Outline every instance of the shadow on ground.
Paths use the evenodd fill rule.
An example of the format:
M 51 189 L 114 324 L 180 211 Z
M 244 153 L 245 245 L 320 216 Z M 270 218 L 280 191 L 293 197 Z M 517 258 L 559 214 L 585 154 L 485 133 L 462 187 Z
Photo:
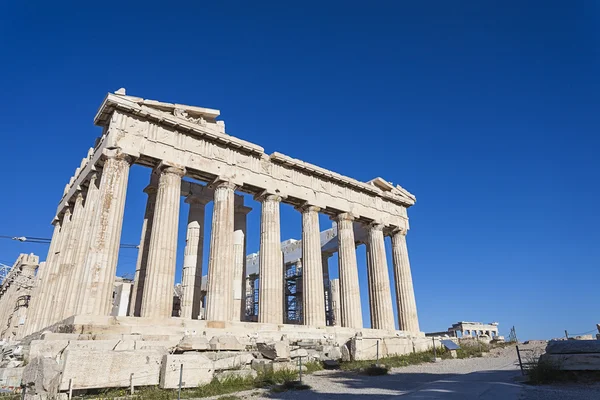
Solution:
M 370 376 L 340 371 L 314 375 L 305 380 L 312 388 L 307 390 L 265 394 L 268 398 L 277 399 L 304 398 L 313 400 L 321 399 L 377 398 L 386 398 L 394 396 L 402 396 L 408 399 L 487 399 L 517 400 L 523 386 L 515 382 L 515 378 L 519 376 L 519 372 L 512 370 L 481 371 L 465 374 L 406 373 L 399 372 L 382 376 Z

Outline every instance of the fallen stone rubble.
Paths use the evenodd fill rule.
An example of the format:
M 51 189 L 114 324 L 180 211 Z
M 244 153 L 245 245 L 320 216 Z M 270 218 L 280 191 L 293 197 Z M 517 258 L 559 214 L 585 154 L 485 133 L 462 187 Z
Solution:
M 298 368 L 298 358 L 302 357 L 302 363 L 329 361 L 333 362 L 370 359 L 395 354 L 404 354 L 428 349 L 431 344 L 430 339 L 403 337 L 369 337 L 360 332 L 353 337 L 340 343 L 331 335 L 324 335 L 319 339 L 291 339 L 285 334 L 281 334 L 277 340 L 272 333 L 263 338 L 258 335 L 237 335 L 227 334 L 207 336 L 205 332 L 198 334 L 172 335 L 116 334 L 86 334 L 45 332 L 39 338 L 20 345 L 6 345 L 2 346 L 3 356 L 0 366 L 0 385 L 17 388 L 22 384 L 26 386 L 27 399 L 45 399 L 70 389 L 81 390 L 113 387 L 146 386 L 158 385 L 162 388 L 177 388 L 182 367 L 183 369 L 183 387 L 194 387 L 211 382 L 215 378 L 221 380 L 231 376 L 254 377 L 259 372 Z

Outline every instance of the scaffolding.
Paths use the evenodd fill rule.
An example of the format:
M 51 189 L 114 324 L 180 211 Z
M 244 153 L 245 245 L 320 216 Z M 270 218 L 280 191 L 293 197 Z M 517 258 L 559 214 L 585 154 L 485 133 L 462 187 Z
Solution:
M 292 263 L 285 266 L 285 271 L 284 284 L 285 296 L 284 300 L 285 306 L 285 313 L 284 318 L 286 324 L 303 324 L 302 303 L 303 286 L 302 281 L 302 268 L 301 263 Z

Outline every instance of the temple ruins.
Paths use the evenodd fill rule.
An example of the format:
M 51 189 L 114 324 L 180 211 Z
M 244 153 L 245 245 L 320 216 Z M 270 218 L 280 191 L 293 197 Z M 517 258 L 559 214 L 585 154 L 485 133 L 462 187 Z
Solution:
M 135 360 L 151 350 L 157 352 L 158 370 L 140 384 L 159 384 L 170 387 L 166 375 L 174 357 L 190 360 L 193 355 L 177 355 L 163 350 L 187 348 L 181 344 L 196 334 L 206 339 L 206 344 L 193 349 L 200 351 L 248 351 L 262 342 L 281 342 L 292 348 L 302 341 L 313 340 L 322 357 L 362 359 L 375 358 L 375 343 L 381 341 L 381 356 L 416 351 L 432 345 L 420 330 L 406 240 L 409 228 L 407 209 L 416 203 L 413 194 L 379 177 L 365 183 L 276 152 L 268 156 L 260 146 L 227 134 L 218 110 L 149 100 L 129 95 L 122 89 L 105 97 L 93 121 L 103 131 L 66 186 L 52 222 L 54 228 L 47 258 L 34 276 L 26 256 L 22 263 L 31 298 L 21 336 L 27 346 L 32 346 L 28 367 L 38 357 L 38 366 L 52 351 L 34 352 L 35 346 L 61 341 L 60 379 L 54 390 L 65 390 L 69 378 L 76 389 L 102 387 L 102 378 L 86 369 L 86 363 L 96 359 L 100 341 L 119 338 L 121 345 L 102 351 L 102 362 L 119 364 L 111 372 L 126 376 L 127 383 L 112 376 L 111 386 L 128 386 Z M 135 163 L 152 170 L 145 192 L 147 197 L 134 279 L 130 282 L 115 280 L 130 167 Z M 257 253 L 247 255 L 247 215 L 251 210 L 240 193 L 251 194 L 260 206 L 260 248 Z M 356 247 L 366 245 L 370 328 L 363 327 Z M 301 215 L 301 240 L 281 240 L 280 204 L 291 204 Z M 187 212 L 187 235 L 179 296 L 174 296 L 179 213 Z M 329 257 L 337 252 L 339 279 L 329 279 Z M 320 231 L 319 213 L 329 216 L 334 227 Z M 211 223 L 209 248 L 204 249 L 204 223 Z M 203 252 L 208 252 L 208 274 L 202 277 Z M 212 201 L 212 221 L 205 221 L 205 206 Z M 392 260 L 386 259 L 386 237 L 390 237 Z M 25 383 L 46 390 L 34 379 Z M 199 380 L 191 376 L 185 381 L 196 386 Z M 393 277 L 388 275 L 388 260 L 393 264 Z M 188 206 L 179 210 L 182 196 Z M 397 296 L 393 305 L 392 286 Z M 250 353 L 247 364 L 255 363 Z M 275 360 L 291 359 L 289 354 Z M 399 321 L 395 324 L 394 307 Z

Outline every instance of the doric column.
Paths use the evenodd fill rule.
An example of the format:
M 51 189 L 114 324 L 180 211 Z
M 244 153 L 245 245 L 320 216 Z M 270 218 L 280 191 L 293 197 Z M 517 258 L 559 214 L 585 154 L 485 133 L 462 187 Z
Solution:
M 343 327 L 348 327 L 358 329 L 363 328 L 360 296 L 359 281 L 356 252 L 356 248 L 353 225 L 354 217 L 349 213 L 343 213 L 334 218 L 337 223 L 338 247 L 338 253 L 340 312 L 338 315 L 337 324 Z
M 340 296 L 340 279 L 330 279 L 331 295 L 332 317 L 332 326 L 341 326 L 340 319 L 341 319 Z M 358 309 L 356 312 L 360 312 Z
M 49 277 L 49 284 L 50 286 L 49 295 L 45 309 L 44 321 L 45 327 L 54 323 L 59 319 L 58 303 L 60 296 L 60 286 L 62 278 L 62 269 L 60 268 L 63 263 L 64 257 L 71 233 L 72 217 L 72 212 L 71 207 L 67 207 L 63 215 L 62 222 L 61 233 L 60 237 L 61 239 L 53 260 L 51 273 Z
M 211 236 L 209 257 L 206 308 L 206 321 L 230 321 L 232 317 L 233 291 L 233 243 L 234 221 L 234 205 L 235 183 L 220 180 L 215 186 Z
M 247 223 L 247 215 L 252 209 L 241 204 L 235 206 L 234 219 L 234 268 L 233 291 L 233 302 L 232 321 L 245 321 L 246 282 L 246 249 L 247 237 L 246 233 Z
M 148 253 L 148 260 L 142 298 L 142 304 L 140 313 L 141 317 L 171 317 L 173 305 L 173 290 L 175 281 L 178 227 L 181 191 L 181 180 L 185 173 L 185 169 L 162 164 L 158 166 L 159 178 L 154 215 Z
M 280 220 L 280 208 L 281 196 L 272 194 L 266 194 L 256 198 L 262 203 L 261 215 L 260 234 L 259 265 L 259 291 L 258 314 L 258 322 L 266 323 L 283 324 L 283 263 L 281 245 Z
M 399 325 L 399 330 L 411 332 L 419 332 L 419 325 L 416 305 L 412 277 L 406 242 L 406 230 L 399 230 L 392 233 L 392 253 L 394 268 L 395 284 Z
M 202 260 L 203 256 L 204 231 L 205 217 L 205 206 L 211 199 L 202 198 L 195 196 L 188 196 L 185 201 L 189 206 L 187 233 L 182 278 L 181 317 L 188 319 L 198 319 L 201 305 Z
M 84 207 L 83 209 L 84 198 L 83 194 L 80 190 L 76 195 L 69 238 L 65 248 L 64 253 L 61 257 L 61 262 L 60 269 L 61 279 L 59 286 L 57 300 L 57 307 L 58 319 L 63 319 L 73 315 L 75 308 L 75 300 L 72 294 L 78 286 L 76 287 L 74 283 L 77 254 L 81 241 L 84 218 Z M 77 268 L 81 268 L 80 264 Z
M 46 326 L 43 326 L 44 320 L 44 311 L 47 304 L 47 299 L 50 292 L 49 282 L 50 272 L 49 273 L 56 250 L 59 245 L 60 239 L 61 221 L 57 217 L 51 222 L 54 226 L 53 232 L 48 252 L 45 263 L 40 264 L 40 268 L 38 273 L 37 284 L 35 291 L 35 296 L 33 296 L 31 305 L 32 313 L 29 318 L 27 324 L 27 334 L 33 333 Z
M 332 325 L 332 321 L 331 296 L 331 289 L 329 275 L 329 267 L 328 260 L 331 255 L 327 253 L 321 252 L 322 260 L 322 272 L 323 276 L 324 296 L 325 307 L 326 319 L 326 324 Z
M 395 330 L 395 326 L 392 303 L 388 270 L 386 257 L 385 246 L 383 231 L 384 226 L 380 224 L 372 224 L 368 226 L 368 252 L 370 260 L 368 264 L 368 269 L 370 289 L 371 315 L 371 324 L 373 329 Z
M 300 208 L 302 215 L 302 252 L 303 274 L 303 313 L 304 325 L 317 326 L 326 326 L 322 260 L 321 253 L 320 233 L 319 222 L 319 208 L 314 206 L 308 205 Z
M 147 195 L 146 205 L 144 215 L 144 219 L 142 225 L 141 235 L 136 264 L 136 268 L 129 306 L 128 315 L 138 317 L 140 316 L 144 287 L 146 279 L 149 248 L 153 224 L 159 175 L 156 171 L 152 171 L 150 177 L 150 184 L 143 190 Z
M 90 177 L 85 198 L 83 212 L 83 220 L 80 231 L 80 238 L 75 255 L 74 265 L 75 265 L 71 288 L 67 296 L 67 304 L 73 308 L 68 308 L 66 314 L 76 315 L 82 312 L 85 285 L 86 279 L 89 274 L 85 269 L 86 266 L 85 261 L 89 250 L 93 224 L 95 220 L 98 207 L 99 187 L 98 189 L 99 179 L 99 174 L 95 171 Z
M 130 165 L 133 161 L 130 156 L 122 153 L 117 149 L 103 151 L 104 166 L 99 189 L 98 208 L 91 232 L 89 249 L 86 259 L 84 268 L 88 276 L 85 287 L 82 310 L 82 314 L 99 315 L 109 315 L 112 307 L 112 296 L 119 250 Z

